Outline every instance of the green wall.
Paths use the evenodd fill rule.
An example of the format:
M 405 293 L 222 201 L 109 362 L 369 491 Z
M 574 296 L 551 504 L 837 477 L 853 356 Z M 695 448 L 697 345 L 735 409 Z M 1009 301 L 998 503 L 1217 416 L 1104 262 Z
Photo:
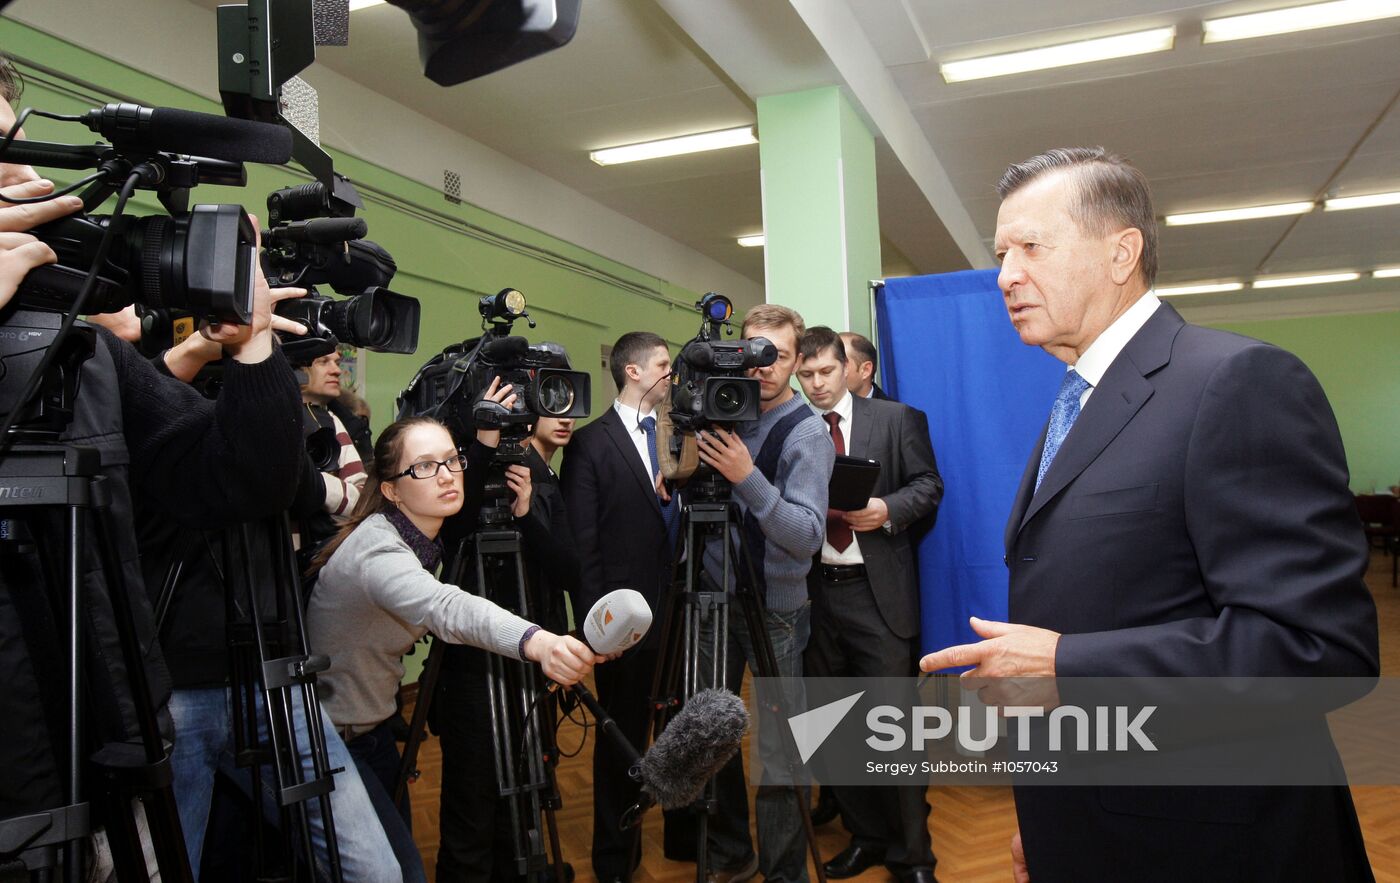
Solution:
M 575 368 L 593 374 L 593 413 L 601 413 L 616 391 L 601 364 L 600 348 L 628 330 L 651 329 L 678 345 L 693 336 L 700 318 L 691 308 L 697 294 L 475 206 L 448 203 L 440 192 L 373 164 L 372 160 L 329 149 L 338 171 L 352 179 L 362 196 L 371 238 L 389 250 L 400 267 L 391 288 L 422 300 L 423 312 L 419 348 L 415 355 L 361 354 L 376 433 L 392 420 L 394 398 L 426 359 L 446 346 L 480 333 L 477 298 L 508 286 L 524 291 L 539 327 L 532 331 L 519 322 L 516 329 L 533 341 L 553 340 L 567 347 Z M 114 100 L 136 100 L 143 104 L 222 113 L 220 106 L 194 93 L 12 21 L 0 19 L 0 47 L 17 58 L 28 83 L 20 105 L 71 113 Z M 191 203 L 236 202 L 263 216 L 268 191 L 310 180 L 299 168 L 249 165 L 247 188 L 199 187 L 191 193 Z M 33 118 L 25 127 L 29 138 L 87 144 L 98 139 L 86 127 Z M 40 173 L 60 182 L 72 181 L 75 173 L 40 169 Z M 136 201 L 141 212 L 157 207 L 149 192 Z
M 1400 483 L 1400 312 L 1328 316 L 1239 323 L 1216 323 L 1216 327 L 1273 343 L 1298 355 L 1318 377 L 1336 414 L 1346 449 L 1353 492 L 1369 492 Z

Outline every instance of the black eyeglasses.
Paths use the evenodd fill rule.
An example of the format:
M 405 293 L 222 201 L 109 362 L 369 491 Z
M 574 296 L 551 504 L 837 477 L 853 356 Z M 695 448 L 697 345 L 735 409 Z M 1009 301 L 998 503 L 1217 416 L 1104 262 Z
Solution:
M 461 473 L 466 469 L 467 459 L 464 455 L 459 455 L 442 461 L 425 460 L 415 463 L 400 473 L 390 476 L 390 480 L 406 477 L 422 480 L 434 478 L 442 467 L 446 467 L 451 473 Z

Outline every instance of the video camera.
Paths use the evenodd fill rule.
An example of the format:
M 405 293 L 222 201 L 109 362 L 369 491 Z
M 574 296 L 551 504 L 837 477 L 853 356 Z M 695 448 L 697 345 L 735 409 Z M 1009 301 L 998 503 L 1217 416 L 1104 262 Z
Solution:
M 188 205 L 189 190 L 201 183 L 241 186 L 247 182 L 243 162 L 287 163 L 291 156 L 291 139 L 284 127 L 174 109 L 112 103 L 74 116 L 24 109 L 0 145 L 0 162 L 94 171 L 67 187 L 27 202 L 39 202 L 81 190 L 82 211 L 28 231 L 55 250 L 57 262 L 28 272 L 1 316 L 6 331 L 0 346 L 0 405 L 6 437 L 14 428 L 49 439 L 71 420 L 81 364 L 93 354 L 95 333 L 72 324 L 79 314 L 115 312 L 134 304 L 181 311 L 220 322 L 247 324 L 252 318 L 256 263 L 255 232 L 241 205 Z M 30 115 L 82 123 L 112 142 L 83 145 L 16 139 L 20 128 Z M 154 190 L 167 215 L 125 217 L 128 200 L 137 189 Z M 115 193 L 118 197 L 110 214 L 92 213 Z
M 83 212 L 50 222 L 29 232 L 54 249 L 59 262 L 35 269 L 22 281 L 15 298 L 21 308 L 62 313 L 74 308 L 85 285 L 91 288 L 81 307 L 84 313 L 116 312 L 132 304 L 183 311 L 215 321 L 247 324 L 251 319 L 254 287 L 255 232 L 241 205 L 188 205 L 189 190 L 201 183 L 241 186 L 246 183 L 245 161 L 284 163 L 291 157 L 291 137 L 284 127 L 167 108 L 147 108 L 132 104 L 110 104 L 73 117 L 26 110 L 21 116 L 33 114 L 82 123 L 114 142 L 79 145 L 33 141 L 8 141 L 0 152 L 0 161 L 68 169 L 97 169 L 94 173 L 48 199 L 83 186 Z M 154 190 L 169 215 L 123 217 L 127 198 L 136 189 Z M 116 193 L 122 194 L 112 215 L 89 214 Z M 179 155 L 168 150 L 194 147 L 210 152 L 211 157 Z
M 718 293 L 710 292 L 694 305 L 704 318 L 697 336 L 684 345 L 673 367 L 670 393 L 658 409 L 658 457 L 663 477 L 670 480 L 688 479 L 699 465 L 694 439 L 695 432 L 715 425 L 730 427 L 738 423 L 757 420 L 760 414 L 760 385 L 758 379 L 746 376 L 750 369 L 770 366 L 777 360 L 777 350 L 771 342 L 761 337 L 731 341 L 721 340 L 724 328 L 733 333 L 731 301 Z
M 509 287 L 492 296 L 482 297 L 479 303 L 484 335 L 452 346 L 425 364 L 399 398 L 399 417 L 430 415 L 447 425 L 459 439 L 469 438 L 478 428 L 501 429 L 502 435 L 494 458 L 501 463 L 522 462 L 524 454 L 522 443 L 528 438 L 538 417 L 573 418 L 587 417 L 591 408 L 591 380 L 589 374 L 572 370 L 565 348 L 556 343 L 529 344 L 525 338 L 509 334 L 514 321 L 524 317 L 532 328 L 536 325 L 525 310 L 525 295 Z M 510 410 L 484 397 L 495 377 L 512 386 L 517 399 Z
M 418 300 L 387 289 L 398 267 L 390 254 L 378 244 L 363 238 L 369 232 L 363 219 L 335 215 L 340 212 L 326 187 L 320 181 L 274 191 L 267 199 L 270 228 L 263 232 L 263 267 L 270 284 L 282 287 L 301 286 L 314 289 L 306 297 L 278 303 L 276 313 L 305 325 L 306 335 L 280 334 L 285 354 L 295 364 L 304 364 L 333 351 L 342 343 L 379 352 L 410 354 L 417 349 L 421 310 Z M 315 285 L 327 285 L 348 298 L 340 302 L 314 291 Z

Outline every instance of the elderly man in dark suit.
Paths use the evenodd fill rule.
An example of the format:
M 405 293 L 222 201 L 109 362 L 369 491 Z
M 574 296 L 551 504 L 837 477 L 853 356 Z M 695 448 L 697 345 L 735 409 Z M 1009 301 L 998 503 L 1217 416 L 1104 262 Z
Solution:
M 1376 611 L 1362 579 L 1368 556 L 1350 493 L 1344 453 L 1334 416 L 1317 380 L 1295 356 L 1259 341 L 1187 324 L 1151 292 L 1157 266 L 1155 216 L 1146 179 L 1136 168 L 1099 148 L 1056 149 L 1009 168 L 998 187 L 1002 199 L 995 240 L 1006 307 L 1022 342 L 1041 347 L 1069 365 L 1042 438 L 1030 458 L 1006 528 L 1011 624 L 972 620 L 982 642 L 945 649 L 922 660 L 926 670 L 975 664 L 975 675 L 1080 677 L 1375 676 L 1379 669 Z M 1016 787 L 1020 831 L 1011 848 L 1019 881 L 1372 880 L 1350 792 L 1344 787 Z
M 858 397 L 847 390 L 847 353 L 841 337 L 828 327 L 809 328 L 800 341 L 797 376 L 810 403 L 827 424 L 838 453 L 880 462 L 880 473 L 871 498 L 859 511 L 829 512 L 825 542 L 808 578 L 813 607 L 811 639 L 803 657 L 807 676 L 904 677 L 913 673 L 913 653 L 919 630 L 919 590 L 909 527 L 935 513 L 943 491 L 924 413 L 890 400 Z M 927 825 L 928 808 L 923 786 L 823 788 L 823 796 L 833 794 L 852 839 L 849 846 L 825 865 L 828 878 L 852 878 L 876 863 L 884 863 L 904 883 L 932 883 L 934 862 Z
M 618 588 L 636 589 L 656 611 L 672 575 L 674 545 L 680 517 L 678 504 L 659 491 L 655 408 L 668 392 L 671 363 L 666 340 L 651 332 L 629 332 L 618 339 L 612 350 L 610 368 L 619 397 L 602 415 L 575 433 L 565 451 L 561 475 L 562 489 L 581 567 L 574 617 L 582 617 L 603 594 Z M 628 880 L 633 870 L 635 832 L 620 831 L 621 816 L 637 799 L 639 786 L 627 776 L 630 762 L 605 738 L 594 749 L 594 817 L 592 864 L 599 881 Z M 634 746 L 644 744 L 650 689 L 658 651 L 654 633 L 595 676 L 599 700 Z M 697 837 L 675 814 L 667 814 L 666 853 L 692 858 Z

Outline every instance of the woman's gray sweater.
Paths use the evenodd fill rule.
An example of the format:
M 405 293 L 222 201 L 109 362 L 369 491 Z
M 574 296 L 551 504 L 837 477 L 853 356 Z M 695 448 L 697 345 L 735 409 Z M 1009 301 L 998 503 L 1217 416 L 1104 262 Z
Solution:
M 312 652 L 329 655 L 331 668 L 319 676 L 321 702 L 336 728 L 352 737 L 370 730 L 396 712 L 396 695 L 405 671 L 400 657 L 428 631 L 447 642 L 473 645 L 510 658 L 518 658 L 520 640 L 531 623 L 480 597 L 443 583 L 425 570 L 412 550 L 384 515 L 375 513 L 354 529 L 323 567 L 309 603 L 306 620 Z

